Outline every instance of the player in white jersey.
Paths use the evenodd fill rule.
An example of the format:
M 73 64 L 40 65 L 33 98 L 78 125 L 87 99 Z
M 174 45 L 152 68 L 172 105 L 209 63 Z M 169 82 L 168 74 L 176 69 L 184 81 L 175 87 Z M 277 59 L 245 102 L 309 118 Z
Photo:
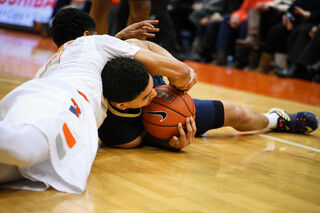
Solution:
M 42 190 L 51 186 L 57 190 L 72 193 L 82 193 L 85 189 L 88 176 L 97 150 L 98 142 L 97 128 L 102 123 L 101 96 L 101 82 L 100 77 L 102 69 L 109 60 L 116 57 L 124 57 L 133 58 L 152 70 L 153 75 L 166 75 L 174 86 L 185 90 L 191 88 L 196 81 L 196 77 L 192 69 L 183 63 L 173 59 L 169 59 L 149 50 L 142 49 L 107 35 L 80 36 L 84 35 L 95 34 L 95 27 L 94 22 L 87 14 L 72 8 L 60 11 L 55 18 L 53 25 L 53 39 L 60 48 L 37 73 L 36 78 L 25 83 L 15 89 L 2 99 L 0 103 L 0 183 L 7 186 L 27 189 Z M 74 31 L 80 28 L 80 33 Z M 72 28 L 74 24 L 79 26 Z

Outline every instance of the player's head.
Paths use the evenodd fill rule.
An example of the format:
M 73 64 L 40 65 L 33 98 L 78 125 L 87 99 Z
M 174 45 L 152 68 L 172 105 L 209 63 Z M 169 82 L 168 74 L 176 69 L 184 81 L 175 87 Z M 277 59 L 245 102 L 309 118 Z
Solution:
M 151 76 L 148 72 L 145 67 L 138 62 L 132 59 L 126 58 L 117 58 L 113 59 L 107 63 L 102 72 L 103 96 L 109 101 L 113 103 L 120 109 L 135 108 L 139 108 L 150 104 L 151 100 L 156 96 L 156 92 L 153 88 L 153 80 Z
M 96 34 L 96 25 L 94 20 L 86 13 L 80 10 L 73 8 L 67 8 L 61 10 L 55 17 L 53 21 L 51 29 L 53 41 L 55 42 L 58 47 L 71 40 L 73 40 L 84 35 Z

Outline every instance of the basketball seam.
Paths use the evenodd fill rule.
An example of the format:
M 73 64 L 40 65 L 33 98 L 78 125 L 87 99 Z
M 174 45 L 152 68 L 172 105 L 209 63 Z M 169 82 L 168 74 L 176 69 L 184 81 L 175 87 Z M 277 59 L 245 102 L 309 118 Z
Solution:
M 161 127 L 177 127 L 178 125 L 179 124 L 175 125 L 161 125 L 153 123 L 143 118 L 142 118 L 144 121 L 150 124 Z M 187 126 L 183 124 L 182 124 L 183 127 Z
M 190 113 L 193 115 L 191 116 L 195 116 L 195 115 L 190 109 L 184 98 L 178 93 L 174 90 L 168 87 L 166 88 L 174 92 L 175 93 L 182 99 Z M 160 90 L 163 92 L 166 92 L 163 90 L 161 90 L 161 88 L 157 89 Z M 193 105 L 194 107 L 194 103 L 192 98 L 190 97 L 192 99 Z
M 185 118 L 188 117 L 179 112 L 171 108 L 170 108 L 167 106 L 163 104 L 153 101 L 152 102 L 154 103 L 162 106 L 166 108 L 171 110 L 172 111 L 177 113 L 178 114 L 179 114 Z M 191 111 L 190 113 L 192 114 Z

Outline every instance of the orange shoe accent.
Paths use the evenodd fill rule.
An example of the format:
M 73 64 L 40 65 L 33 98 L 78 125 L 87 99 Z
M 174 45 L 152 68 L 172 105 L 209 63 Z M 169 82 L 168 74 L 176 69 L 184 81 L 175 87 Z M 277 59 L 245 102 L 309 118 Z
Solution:
M 66 123 L 64 123 L 63 126 L 63 130 L 66 141 L 70 149 L 76 144 L 76 141 L 69 129 Z

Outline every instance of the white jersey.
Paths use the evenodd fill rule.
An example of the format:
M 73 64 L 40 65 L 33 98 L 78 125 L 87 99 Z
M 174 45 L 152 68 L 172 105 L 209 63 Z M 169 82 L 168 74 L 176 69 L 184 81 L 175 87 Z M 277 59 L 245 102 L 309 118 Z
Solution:
M 50 154 L 47 160 L 26 168 L 19 168 L 20 173 L 29 180 L 42 184 L 42 186 L 31 184 L 14 185 L 10 187 L 39 190 L 44 189 L 50 186 L 60 191 L 75 193 L 82 193 L 86 187 L 86 183 L 98 146 L 98 137 L 97 130 L 102 121 L 104 112 L 101 108 L 101 97 L 102 91 L 101 72 L 106 63 L 111 59 L 117 57 L 127 57 L 132 58 L 141 49 L 125 42 L 107 35 L 100 36 L 87 36 L 79 38 L 62 46 L 37 73 L 34 79 L 23 84 L 12 91 L 0 101 L 0 122 L 5 125 L 12 126 L 21 124 L 34 126 L 44 134 L 49 144 Z
M 35 77 L 36 78 L 52 78 L 65 80 L 65 81 L 76 89 L 83 92 L 87 96 L 94 111 L 98 127 L 102 124 L 106 109 L 101 109 L 101 99 L 102 89 L 101 72 L 106 63 L 113 58 L 120 57 L 124 57 L 133 58 L 134 56 L 141 48 L 128 44 L 128 43 L 111 36 L 105 35 L 93 35 L 91 36 L 84 36 L 79 38 L 74 41 L 68 42 L 61 47 L 56 54 L 52 56 L 44 66 L 40 68 Z

